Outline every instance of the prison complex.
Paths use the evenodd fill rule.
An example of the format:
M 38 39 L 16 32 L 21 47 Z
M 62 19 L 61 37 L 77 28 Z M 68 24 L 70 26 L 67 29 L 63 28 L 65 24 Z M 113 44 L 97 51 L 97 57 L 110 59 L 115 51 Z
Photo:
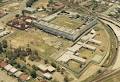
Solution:
M 63 37 L 72 41 L 74 41 L 86 31 L 89 30 L 89 29 L 97 24 L 97 19 L 96 18 L 91 21 L 86 22 L 86 24 L 81 26 L 80 29 L 72 30 L 64 28 L 66 27 L 62 27 L 52 24 L 51 24 L 42 20 L 38 21 L 33 21 L 33 25 L 34 25 L 40 29 L 46 32 L 50 33 L 54 35 Z

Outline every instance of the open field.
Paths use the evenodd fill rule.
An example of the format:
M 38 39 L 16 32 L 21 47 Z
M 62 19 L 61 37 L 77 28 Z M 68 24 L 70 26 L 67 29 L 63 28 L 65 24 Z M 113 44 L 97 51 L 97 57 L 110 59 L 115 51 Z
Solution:
M 41 55 L 49 56 L 55 52 L 56 52 L 60 49 L 62 49 L 70 45 L 71 41 L 69 44 L 69 41 L 61 39 L 43 32 L 38 31 L 37 33 L 37 31 L 35 32 L 36 31 L 32 29 L 28 31 L 20 31 L 20 30 L 15 33 L 8 38 L 7 39 L 9 43 L 11 46 L 11 47 L 16 48 L 21 47 L 25 47 L 30 46 L 31 48 L 39 51 Z
M 47 7 L 48 1 L 49 0 L 39 0 L 32 5 L 34 8 L 41 8 L 42 6 Z
M 14 82 L 18 82 L 16 78 L 15 80 L 15 78 L 8 75 L 6 71 L 2 71 L 0 68 L 0 82 L 10 82 L 8 81 Z
M 8 12 L 13 12 L 19 9 L 20 9 L 20 3 L 16 2 L 13 3 L 5 5 L 0 8 L 2 10 L 6 10 Z

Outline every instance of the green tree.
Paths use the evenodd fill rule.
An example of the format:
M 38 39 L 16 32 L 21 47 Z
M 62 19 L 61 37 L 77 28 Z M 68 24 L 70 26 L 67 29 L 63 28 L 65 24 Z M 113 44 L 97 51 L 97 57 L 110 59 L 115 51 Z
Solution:
M 52 4 L 53 2 L 53 0 L 48 0 L 49 4 Z
M 56 68 L 57 67 L 55 63 L 53 62 L 52 61 L 51 65 Z
M 3 40 L 2 43 L 3 48 L 7 48 L 8 46 L 7 40 Z
M 0 4 L 2 1 L 4 0 L 0 0 Z
M 4 52 L 3 51 L 2 43 L 0 43 L 0 53 Z
M 69 82 L 68 76 L 65 76 L 64 78 L 64 82 Z
M 36 78 L 37 76 L 36 71 L 33 69 L 31 72 L 31 74 L 32 78 Z

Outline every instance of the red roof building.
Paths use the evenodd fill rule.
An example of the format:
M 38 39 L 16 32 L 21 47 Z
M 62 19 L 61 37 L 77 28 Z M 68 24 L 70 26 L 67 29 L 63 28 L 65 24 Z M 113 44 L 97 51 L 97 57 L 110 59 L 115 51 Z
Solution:
M 8 22 L 7 25 L 10 26 L 17 28 L 21 30 L 24 30 L 28 28 L 32 28 L 31 27 L 32 20 L 35 20 L 35 18 L 27 16 L 21 16 L 19 17 L 18 17 Z M 29 20 L 29 21 L 28 22 L 28 20 Z
M 0 67 L 2 68 L 8 65 L 6 62 L 2 61 L 0 63 Z
M 55 10 L 59 10 L 65 7 L 65 5 L 63 3 L 59 2 L 55 2 L 50 4 L 49 3 L 48 8 L 50 8 Z
M 30 76 L 26 74 L 22 74 L 19 78 L 19 80 L 24 81 L 26 81 L 30 79 Z

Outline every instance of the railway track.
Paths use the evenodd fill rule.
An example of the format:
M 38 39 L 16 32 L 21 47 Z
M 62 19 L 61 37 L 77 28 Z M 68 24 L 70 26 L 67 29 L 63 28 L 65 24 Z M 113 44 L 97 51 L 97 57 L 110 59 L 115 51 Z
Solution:
M 120 71 L 120 68 L 117 69 L 110 72 L 104 75 L 103 75 L 101 77 L 97 78 L 90 82 L 101 82 L 104 79 L 108 78 L 109 77 L 115 74 Z M 114 21 L 112 19 L 106 18 L 99 15 L 99 17 L 100 19 L 110 22 L 111 23 L 118 27 L 118 28 L 120 28 L 120 25 Z M 113 65 L 116 59 L 115 59 L 118 56 L 115 57 L 111 60 L 111 63 L 108 64 L 110 64 Z M 118 48 L 118 44 L 114 46 L 116 46 L 116 49 Z M 119 38 L 116 36 L 116 38 Z M 113 30 L 113 29 L 108 25 Z M 115 33 L 115 32 L 114 32 Z M 116 34 L 115 34 L 116 35 Z M 116 50 L 117 51 L 117 50 Z M 117 53 L 116 53 L 117 54 Z M 112 63 L 112 64 L 111 63 Z

